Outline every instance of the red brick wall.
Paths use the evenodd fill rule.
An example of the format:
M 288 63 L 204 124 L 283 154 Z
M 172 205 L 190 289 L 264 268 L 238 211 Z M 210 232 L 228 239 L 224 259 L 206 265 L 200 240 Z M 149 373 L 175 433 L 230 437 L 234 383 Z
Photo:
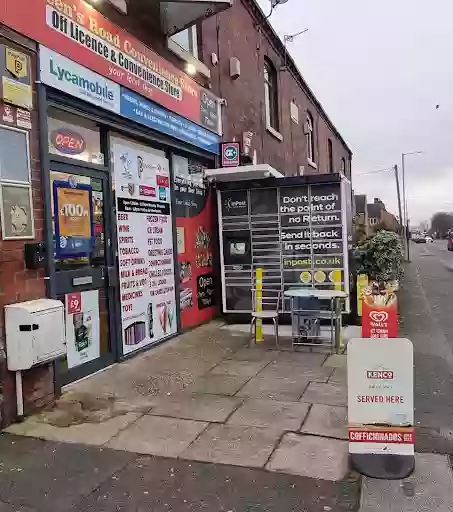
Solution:
M 15 384 L 14 375 L 7 370 L 5 355 L 4 317 L 4 305 L 34 299 L 46 296 L 44 277 L 43 271 L 26 270 L 24 262 L 24 244 L 31 241 L 3 241 L 0 236 L 0 381 L 2 385 L 2 401 L 0 424 L 9 424 L 14 418 L 16 413 L 15 400 Z M 36 241 L 41 241 L 43 237 L 43 202 L 41 192 L 41 171 L 39 157 L 39 136 L 37 111 L 32 111 L 32 129 L 29 133 L 30 139 L 31 170 L 32 184 L 33 204 L 35 223 Z M 53 397 L 53 371 L 51 367 L 46 366 L 24 372 L 24 403 L 26 411 L 38 406 L 46 405 Z M 31 60 L 32 80 L 33 88 L 36 80 L 36 55 L 33 50 L 34 44 L 0 28 L 0 44 L 4 44 L 28 54 Z M 34 92 L 34 105 L 37 105 L 36 92 Z M 7 124 L 0 116 L 0 124 Z
M 290 72 L 281 70 L 285 63 L 284 57 L 267 36 L 265 30 L 259 28 L 258 21 L 252 14 L 247 0 L 236 0 L 232 8 L 213 18 L 206 20 L 202 25 L 202 53 L 204 61 L 211 69 L 212 91 L 227 100 L 223 121 L 226 140 L 240 140 L 244 131 L 254 131 L 253 149 L 257 151 L 258 163 L 267 163 L 288 175 L 296 174 L 300 166 L 304 166 L 306 173 L 328 173 L 327 139 L 332 138 L 334 169 L 339 171 L 341 157 L 345 158 L 347 165 L 350 157 L 349 152 L 343 143 L 336 135 L 308 95 Z M 266 130 L 264 103 L 264 87 L 263 66 L 265 56 L 271 60 L 278 71 L 280 108 L 280 132 L 283 137 L 283 142 L 278 140 Z M 315 126 L 315 147 L 317 170 L 308 166 L 306 142 L 303 128 L 307 109 L 312 113 Z M 239 58 L 241 65 L 241 76 L 236 80 L 231 80 L 229 72 L 229 57 Z M 299 108 L 299 125 L 290 120 L 290 103 L 293 99 Z M 211 53 L 217 54 L 220 63 L 214 68 L 211 63 Z

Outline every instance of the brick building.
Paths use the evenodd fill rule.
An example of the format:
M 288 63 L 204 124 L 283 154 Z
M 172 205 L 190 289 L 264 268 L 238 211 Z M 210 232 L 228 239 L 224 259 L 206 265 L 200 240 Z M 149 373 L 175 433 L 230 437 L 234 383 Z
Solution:
M 87 3 L 82 0 L 28 0 L 26 18 L 19 0 L 0 1 L 0 72 L 2 79 L 0 102 L 0 184 L 2 232 L 0 250 L 0 426 L 10 423 L 16 415 L 14 374 L 7 370 L 3 308 L 9 304 L 46 297 L 62 301 L 65 306 L 67 355 L 57 362 L 34 367 L 22 373 L 25 414 L 52 401 L 60 386 L 101 369 L 180 331 L 214 317 L 218 304 L 198 301 L 200 284 L 210 287 L 208 296 L 216 297 L 213 262 L 216 232 L 213 198 L 202 179 L 204 169 L 219 167 L 219 141 L 251 137 L 249 157 L 289 175 L 344 171 L 350 177 L 351 153 L 300 74 L 254 0 L 236 0 L 231 8 L 228 0 L 211 0 L 200 5 L 190 0 L 173 2 L 105 0 Z M 162 273 L 151 276 L 151 287 L 164 280 L 161 299 L 130 303 L 132 294 L 123 292 L 137 285 L 131 281 L 127 254 L 143 254 L 146 267 L 163 264 Z M 129 200 L 144 202 L 157 196 L 167 228 L 158 227 L 163 236 L 150 239 L 146 232 L 131 233 L 152 221 L 153 215 L 132 223 Z M 74 189 L 82 200 L 88 199 L 89 232 L 75 220 L 76 205 L 69 202 Z M 25 264 L 25 250 L 37 251 L 39 242 L 44 250 L 43 265 Z M 148 262 L 155 252 L 171 257 Z M 65 215 L 74 221 L 69 236 Z M 74 297 L 82 310 L 70 310 Z M 149 249 L 155 243 L 169 246 Z M 133 182 L 147 178 L 150 183 Z
M 368 235 L 374 234 L 380 230 L 386 230 L 398 233 L 400 232 L 400 225 L 396 217 L 392 213 L 388 212 L 384 203 L 378 198 L 374 198 L 373 203 L 368 203 L 367 206 L 368 228 Z
M 212 91 L 228 103 L 223 113 L 224 140 L 242 140 L 244 133 L 252 132 L 251 155 L 256 151 L 256 162 L 267 163 L 286 175 L 325 173 L 342 171 L 349 176 L 351 168 L 351 151 L 308 86 L 290 55 L 286 53 L 284 45 L 270 25 L 255 0 L 236 0 L 231 8 L 204 22 L 199 29 L 201 53 L 205 64 L 210 68 Z M 235 73 L 240 65 L 240 75 Z M 212 58 L 218 63 L 213 67 Z

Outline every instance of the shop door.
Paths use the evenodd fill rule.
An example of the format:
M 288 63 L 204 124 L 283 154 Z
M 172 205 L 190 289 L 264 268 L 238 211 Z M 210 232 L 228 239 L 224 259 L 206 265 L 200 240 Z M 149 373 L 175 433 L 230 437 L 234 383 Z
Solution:
M 117 279 L 117 270 L 112 251 L 112 228 L 111 219 L 112 205 L 111 190 L 107 172 L 80 167 L 70 164 L 52 163 L 50 175 L 52 195 L 52 210 L 54 239 L 53 256 L 55 270 L 53 292 L 65 305 L 67 357 L 57 363 L 57 383 L 61 386 L 95 372 L 111 364 L 117 359 L 116 355 L 117 345 L 113 311 Z

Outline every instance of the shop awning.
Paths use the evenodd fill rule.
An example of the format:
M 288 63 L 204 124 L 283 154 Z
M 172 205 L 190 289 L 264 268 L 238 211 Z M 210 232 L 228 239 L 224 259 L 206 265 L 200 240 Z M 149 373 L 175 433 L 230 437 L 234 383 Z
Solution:
M 251 165 L 227 168 L 207 169 L 205 171 L 205 176 L 209 181 L 224 182 L 231 182 L 245 180 L 253 180 L 267 178 L 283 178 L 284 175 L 272 167 L 266 164 L 261 164 L 257 165 Z
M 168 36 L 172 35 L 210 17 L 211 17 L 232 6 L 234 0 L 166 0 L 160 2 L 161 21 L 163 32 Z

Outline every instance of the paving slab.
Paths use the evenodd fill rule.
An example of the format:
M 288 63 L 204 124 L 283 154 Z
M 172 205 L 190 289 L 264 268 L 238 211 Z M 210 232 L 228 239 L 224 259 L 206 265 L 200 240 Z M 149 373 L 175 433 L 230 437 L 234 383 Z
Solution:
M 453 512 L 453 474 L 447 456 L 435 454 L 416 454 L 415 473 L 405 480 L 378 480 L 365 478 L 363 480 L 361 512 L 374 512 L 378 510 L 382 512 Z
M 123 415 L 115 417 L 100 423 L 85 423 L 77 425 L 72 425 L 68 427 L 59 427 L 38 421 L 32 417 L 21 423 L 13 424 L 5 430 L 11 434 L 20 435 L 60 442 L 71 443 L 79 443 L 89 445 L 103 445 L 129 425 L 138 419 L 141 415 L 136 413 L 128 413 Z
M 311 382 L 308 386 L 301 399 L 302 401 L 310 403 L 338 406 L 347 406 L 347 387 L 335 384 Z
M 308 380 L 299 377 L 295 378 L 290 377 L 282 378 L 267 375 L 263 376 L 259 375 L 250 380 L 235 396 L 245 398 L 268 399 L 283 401 L 289 401 L 298 402 L 309 382 Z
M 236 425 L 260 427 L 266 428 L 273 432 L 282 433 L 286 431 L 298 431 L 308 413 L 309 408 L 309 404 L 304 403 L 286 402 L 282 402 L 271 400 L 255 400 L 246 400 L 242 406 L 229 418 L 227 424 Z
M 180 457 L 186 459 L 248 467 L 264 467 L 277 442 L 279 435 L 264 428 L 230 425 L 210 425 Z
M 338 481 L 343 479 L 346 475 L 348 471 L 348 442 L 307 435 L 300 435 L 292 433 L 287 433 L 283 437 L 279 445 L 266 466 L 268 470 L 281 472 L 333 481 Z
M 228 375 L 248 377 L 250 378 L 254 376 L 259 372 L 269 363 L 267 359 L 255 361 L 231 360 L 226 360 L 222 361 L 219 365 L 216 366 L 208 373 L 214 375 Z
M 178 457 L 196 438 L 208 425 L 208 423 L 182 419 L 151 416 L 144 416 L 109 442 L 107 446 L 114 449 L 138 453 L 170 457 Z
M 246 347 L 242 348 L 231 354 L 225 359 L 230 360 L 249 361 L 254 362 L 269 362 L 276 359 L 279 353 L 278 351 L 274 350 L 267 350 L 256 346 L 252 348 Z
M 334 384 L 345 386 L 347 386 L 347 369 L 345 368 L 334 368 L 333 372 L 328 380 L 329 383 Z
M 153 415 L 179 418 L 199 421 L 216 422 L 224 422 L 234 410 L 238 408 L 243 401 L 237 398 L 203 394 L 186 394 L 182 393 L 176 395 L 157 398 L 155 401 L 155 407 L 152 408 L 149 414 Z
M 347 366 L 347 356 L 343 354 L 332 354 L 325 361 L 323 366 L 327 367 L 338 368 L 346 368 Z
M 261 376 L 277 377 L 278 378 L 293 377 L 295 380 L 300 378 L 312 381 L 321 382 L 326 382 L 331 375 L 333 370 L 329 368 L 325 368 L 318 366 L 308 366 L 279 361 L 273 361 L 266 366 L 259 374 Z
M 345 440 L 348 440 L 348 431 L 347 408 L 345 407 L 324 405 L 320 404 L 313 404 L 301 430 L 302 433 L 310 434 Z
M 221 395 L 235 395 L 251 377 L 247 376 L 220 374 L 214 374 L 211 373 L 199 378 L 192 384 L 188 386 L 187 391 L 195 393 L 199 393 Z
M 284 362 L 296 365 L 307 366 L 311 368 L 320 367 L 322 366 L 327 357 L 327 354 L 312 352 L 302 351 L 302 349 L 298 349 L 295 351 L 292 350 L 288 351 L 283 351 L 279 352 L 277 357 L 275 360 L 279 362 Z

